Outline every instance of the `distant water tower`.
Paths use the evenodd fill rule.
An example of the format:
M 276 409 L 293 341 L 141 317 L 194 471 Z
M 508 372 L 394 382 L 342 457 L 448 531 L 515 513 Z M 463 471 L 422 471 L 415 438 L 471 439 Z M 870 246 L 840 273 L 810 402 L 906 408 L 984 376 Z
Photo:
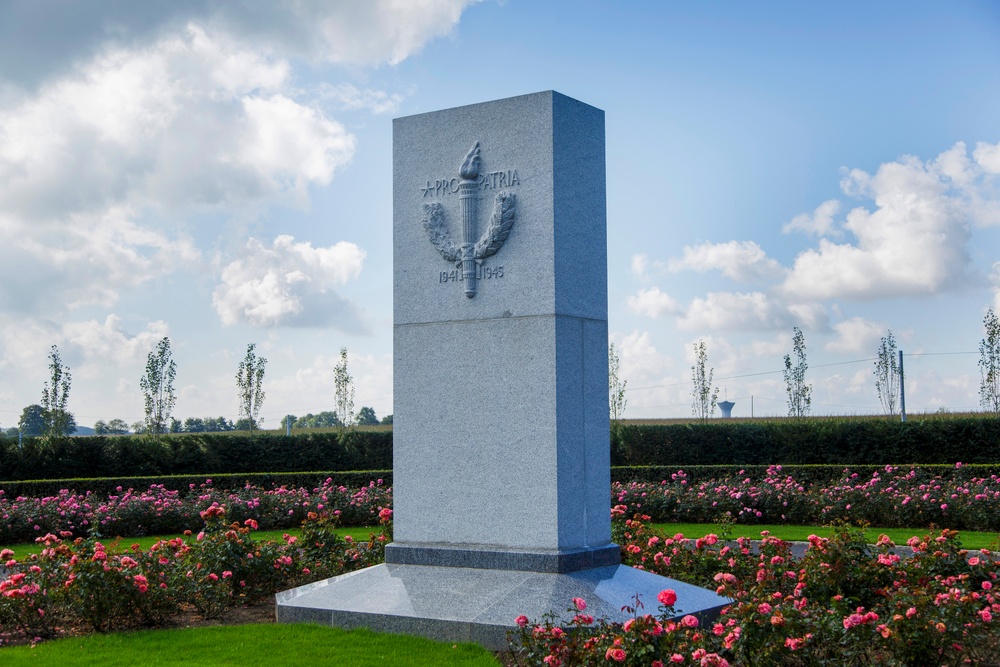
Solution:
M 718 405 L 721 410 L 721 417 L 727 419 L 732 417 L 731 411 L 735 404 L 736 403 L 727 400 L 720 402 L 719 401 Z

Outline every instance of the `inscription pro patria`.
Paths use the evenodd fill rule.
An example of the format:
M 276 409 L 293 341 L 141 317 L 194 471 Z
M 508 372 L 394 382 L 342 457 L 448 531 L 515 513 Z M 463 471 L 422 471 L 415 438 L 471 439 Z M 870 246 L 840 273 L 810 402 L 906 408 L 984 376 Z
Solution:
M 516 170 L 509 172 L 499 171 L 481 175 L 480 146 L 478 140 L 466 156 L 459 170 L 459 178 L 435 181 L 433 188 L 428 180 L 426 188 L 422 188 L 425 197 L 431 194 L 452 194 L 457 186 L 463 230 L 462 244 L 458 246 L 449 236 L 445 206 L 438 201 L 423 204 L 423 225 L 432 243 L 447 261 L 455 263 L 456 271 L 439 273 L 439 282 L 463 281 L 465 294 L 469 299 L 475 296 L 477 279 L 503 278 L 503 267 L 487 268 L 482 266 L 483 260 L 497 253 L 507 239 L 515 220 L 515 196 L 503 189 L 496 194 L 488 226 L 482 236 L 477 238 L 478 194 L 480 189 L 495 189 L 498 184 L 512 186 L 519 183 Z

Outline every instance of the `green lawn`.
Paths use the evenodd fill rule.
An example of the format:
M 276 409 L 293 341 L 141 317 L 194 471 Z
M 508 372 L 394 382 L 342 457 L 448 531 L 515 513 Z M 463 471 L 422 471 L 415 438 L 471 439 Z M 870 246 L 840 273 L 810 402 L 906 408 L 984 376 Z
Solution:
M 730 526 L 731 538 L 746 537 L 753 539 L 760 539 L 762 531 L 769 531 L 772 536 L 788 541 L 806 541 L 810 533 L 823 537 L 830 537 L 833 533 L 833 528 L 818 526 L 797 526 L 764 524 L 752 525 L 735 524 Z M 720 534 L 721 526 L 708 524 L 660 523 L 652 525 L 655 530 L 672 535 L 678 533 L 683 533 L 685 537 L 692 538 L 702 537 L 710 533 Z M 965 549 L 979 549 L 986 548 L 1000 550 L 1000 533 L 966 531 L 960 533 L 960 540 Z M 882 532 L 887 535 L 898 545 L 905 545 L 907 539 L 913 536 L 923 536 L 931 531 L 924 529 L 902 528 L 886 528 L 868 527 L 866 533 L 869 542 L 874 543 Z
M 154 630 L 128 633 L 98 634 L 43 643 L 33 647 L 10 647 L 0 649 L 0 661 L 6 667 L 18 667 L 24 665 L 62 667 L 69 664 L 78 667 L 116 665 L 211 667 L 223 665 L 340 665 L 353 667 L 446 665 L 476 667 L 498 667 L 494 655 L 479 645 L 441 643 L 422 638 L 375 633 L 364 629 L 349 631 L 311 625 L 262 625 L 222 626 L 187 629 Z
M 731 538 L 744 537 L 759 540 L 761 531 L 769 531 L 772 536 L 789 541 L 806 541 L 810 534 L 828 537 L 833 533 L 833 528 L 818 526 L 797 526 L 764 524 L 754 525 L 735 524 L 731 526 Z M 682 532 L 685 537 L 694 539 L 712 533 L 720 534 L 721 526 L 710 524 L 661 523 L 652 525 L 655 530 L 671 535 Z M 1000 551 L 1000 533 L 966 531 L 959 534 L 963 548 L 972 549 L 987 548 Z M 912 536 L 922 536 L 931 531 L 923 529 L 869 527 L 866 532 L 870 542 L 875 543 L 880 533 L 885 533 L 898 545 L 902 545 Z M 367 541 L 372 532 L 378 533 L 379 527 L 361 527 L 345 528 L 337 528 L 337 533 L 344 537 L 349 535 L 359 541 Z M 299 536 L 299 529 L 256 531 L 252 533 L 255 540 L 280 541 L 284 533 Z M 120 538 L 119 549 L 126 550 L 136 542 L 144 549 L 148 549 L 160 537 L 143 537 L 139 538 Z M 32 553 L 39 553 L 42 548 L 35 544 L 22 544 L 2 548 L 14 549 L 16 559 L 22 559 Z M 112 544 L 114 539 L 103 540 L 107 544 Z

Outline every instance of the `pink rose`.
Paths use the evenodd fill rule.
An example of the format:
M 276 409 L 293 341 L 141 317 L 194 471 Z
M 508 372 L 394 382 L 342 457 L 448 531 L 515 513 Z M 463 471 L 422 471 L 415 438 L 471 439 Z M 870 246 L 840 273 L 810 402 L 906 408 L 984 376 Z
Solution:
M 677 595 L 673 589 L 663 589 L 658 595 L 658 601 L 665 606 L 673 606 L 677 600 Z
M 623 649 L 619 648 L 612 647 L 607 650 L 606 655 L 606 660 L 612 660 L 618 662 L 624 662 L 626 658 L 626 653 Z

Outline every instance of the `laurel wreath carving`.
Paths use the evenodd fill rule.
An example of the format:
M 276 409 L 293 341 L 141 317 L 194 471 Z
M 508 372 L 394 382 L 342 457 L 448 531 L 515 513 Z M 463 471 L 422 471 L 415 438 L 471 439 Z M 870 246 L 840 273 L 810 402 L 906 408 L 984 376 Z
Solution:
M 489 225 L 485 233 L 475 245 L 474 253 L 475 259 L 482 259 L 494 255 L 500 248 L 508 237 L 515 220 L 514 195 L 501 191 L 495 198 Z
M 474 259 L 482 259 L 496 254 L 509 235 L 515 220 L 515 195 L 505 192 L 500 192 L 495 196 L 493 209 L 488 227 L 474 247 Z M 439 202 L 424 204 L 424 215 L 422 223 L 431 242 L 448 262 L 457 262 L 461 260 L 461 249 L 451 240 L 445 220 L 444 209 Z
M 423 226 L 427 233 L 432 243 L 439 251 L 447 261 L 451 262 L 460 260 L 460 250 L 450 238 L 444 218 L 444 211 L 441 203 L 434 203 L 424 204 Z

